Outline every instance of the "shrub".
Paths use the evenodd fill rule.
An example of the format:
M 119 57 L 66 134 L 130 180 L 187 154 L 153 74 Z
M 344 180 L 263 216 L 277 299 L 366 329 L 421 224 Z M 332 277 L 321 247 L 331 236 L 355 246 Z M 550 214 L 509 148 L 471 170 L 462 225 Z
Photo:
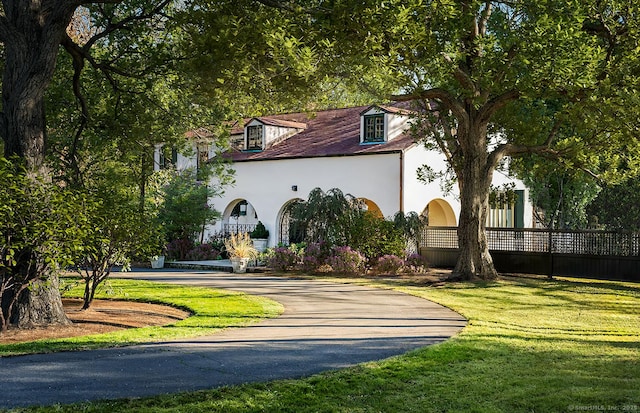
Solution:
M 348 246 L 343 246 L 341 247 L 337 247 L 333 249 L 333 255 L 328 259 L 328 263 L 335 272 L 347 274 L 360 274 L 364 273 L 366 259 L 364 255 Z
M 193 250 L 194 246 L 194 242 L 189 239 L 176 239 L 169 242 L 166 247 L 166 255 L 168 260 L 185 260 L 189 252 Z
M 389 255 L 389 254 L 378 258 L 375 266 L 374 267 L 374 272 L 381 274 L 387 274 L 396 275 L 401 272 L 401 271 L 405 265 L 405 260 L 395 255 Z
M 415 273 L 420 273 L 425 272 L 428 268 L 428 264 L 425 258 L 419 254 L 415 253 L 409 255 L 405 260 L 405 266 L 408 272 Z
M 220 251 L 213 245 L 208 243 L 201 244 L 196 244 L 186 255 L 186 259 L 196 261 L 209 260 L 213 260 L 218 259 L 220 255 Z
M 158 205 L 157 221 L 166 231 L 167 239 L 196 239 L 202 230 L 203 225 L 213 224 L 220 214 L 208 204 L 208 199 L 217 195 L 212 188 L 197 179 L 197 173 L 194 169 L 190 168 L 170 176 L 168 183 L 157 189 L 155 197 L 164 201 L 157 201 Z
M 404 256 L 406 243 L 402 231 L 396 228 L 393 222 L 388 221 L 369 212 L 364 212 L 357 220 L 351 230 L 348 245 L 364 254 L 371 265 L 375 266 L 378 257 L 389 255 Z
M 285 271 L 290 270 L 296 267 L 300 260 L 300 256 L 298 252 L 294 249 L 287 247 L 277 247 L 277 248 L 270 250 L 265 259 L 267 266 L 277 271 Z
M 218 251 L 221 258 L 228 258 L 228 255 L 226 251 L 225 242 L 226 236 L 222 233 L 216 233 L 218 234 L 211 235 L 206 242 L 208 244 L 214 249 Z
M 261 221 L 258 221 L 258 222 L 254 230 L 250 233 L 251 238 L 256 239 L 268 239 L 269 237 L 269 232 Z
M 323 242 L 318 243 L 311 243 L 304 248 L 302 259 L 301 268 L 304 271 L 312 272 L 316 272 L 320 267 L 326 263 L 330 251 L 328 245 Z

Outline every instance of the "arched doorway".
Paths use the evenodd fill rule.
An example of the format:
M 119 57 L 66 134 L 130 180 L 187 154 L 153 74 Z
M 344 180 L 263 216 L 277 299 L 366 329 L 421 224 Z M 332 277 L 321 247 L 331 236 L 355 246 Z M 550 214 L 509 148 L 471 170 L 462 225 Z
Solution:
M 294 243 L 302 242 L 304 238 L 304 229 L 296 225 L 291 215 L 291 210 L 300 203 L 305 202 L 301 199 L 294 199 L 289 201 L 283 206 L 278 215 L 278 244 L 287 245 Z
M 429 226 L 457 226 L 455 214 L 448 202 L 442 199 L 434 199 L 427 205 L 425 213 L 427 213 Z
M 222 219 L 223 227 L 222 229 L 224 234 L 227 234 L 243 232 L 250 232 L 254 230 L 258 220 L 258 216 L 254 206 L 245 199 L 236 199 L 228 204 L 224 211 Z

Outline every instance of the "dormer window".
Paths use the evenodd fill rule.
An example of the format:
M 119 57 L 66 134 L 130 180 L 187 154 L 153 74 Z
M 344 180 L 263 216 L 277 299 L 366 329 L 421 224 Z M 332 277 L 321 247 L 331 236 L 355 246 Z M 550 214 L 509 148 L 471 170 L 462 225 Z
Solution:
M 263 125 L 252 125 L 247 127 L 247 139 L 246 150 L 263 150 Z
M 368 115 L 364 116 L 364 130 L 363 143 L 373 143 L 384 142 L 385 138 L 385 129 L 384 114 L 377 114 L 373 115 Z

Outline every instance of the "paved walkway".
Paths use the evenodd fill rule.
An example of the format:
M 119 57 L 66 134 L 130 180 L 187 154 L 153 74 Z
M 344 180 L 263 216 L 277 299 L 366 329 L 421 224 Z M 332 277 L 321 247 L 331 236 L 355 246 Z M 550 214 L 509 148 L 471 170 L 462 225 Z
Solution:
M 163 270 L 156 272 L 125 273 L 119 276 L 166 282 L 239 290 L 273 299 L 285 305 L 284 315 L 245 328 L 229 329 L 215 335 L 193 339 L 102 350 L 0 358 L 0 408 L 144 396 L 287 378 L 297 378 L 328 370 L 337 369 L 368 361 L 381 359 L 440 342 L 455 334 L 467 324 L 464 318 L 450 310 L 423 299 L 387 290 L 344 284 L 270 277 L 257 274 L 242 276 L 219 272 Z

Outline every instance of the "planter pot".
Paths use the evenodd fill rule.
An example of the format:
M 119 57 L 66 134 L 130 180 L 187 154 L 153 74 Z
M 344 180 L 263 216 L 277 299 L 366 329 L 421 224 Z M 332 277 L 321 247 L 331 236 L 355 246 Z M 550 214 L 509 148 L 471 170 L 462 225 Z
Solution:
M 151 268 L 156 269 L 160 269 L 164 267 L 165 256 L 163 255 L 162 255 L 151 259 Z
M 230 258 L 231 264 L 232 264 L 232 268 L 234 273 L 246 273 L 247 268 L 250 260 L 249 258 Z
M 256 238 L 257 239 L 252 239 L 254 248 L 260 253 L 264 252 L 267 248 L 268 239 Z

